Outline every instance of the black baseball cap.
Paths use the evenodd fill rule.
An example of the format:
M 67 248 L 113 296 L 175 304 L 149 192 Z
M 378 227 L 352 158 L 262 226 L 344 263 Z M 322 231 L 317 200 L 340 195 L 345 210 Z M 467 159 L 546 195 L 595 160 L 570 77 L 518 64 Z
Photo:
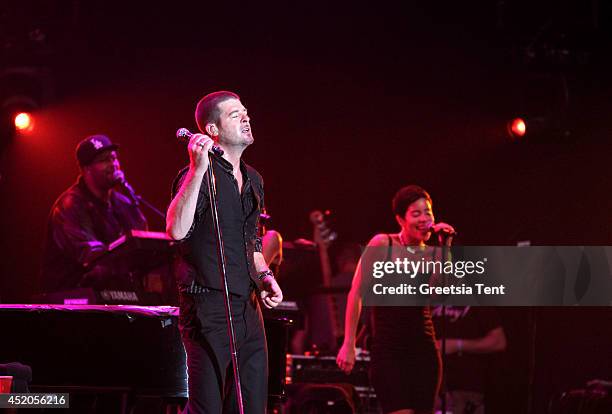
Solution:
M 102 152 L 110 150 L 117 150 L 119 146 L 113 143 L 107 136 L 99 134 L 100 135 L 92 135 L 85 138 L 77 145 L 76 152 L 76 156 L 80 166 L 85 166 L 91 164 L 95 157 Z

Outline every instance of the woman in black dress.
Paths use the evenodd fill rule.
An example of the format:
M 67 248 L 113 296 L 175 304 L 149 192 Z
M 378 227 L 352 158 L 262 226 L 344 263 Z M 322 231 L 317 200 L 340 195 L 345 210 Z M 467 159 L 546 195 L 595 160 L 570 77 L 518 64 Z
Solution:
M 440 381 L 441 365 L 429 307 L 404 306 L 398 307 L 381 306 L 372 308 L 372 319 L 371 380 L 384 412 L 388 414 L 429 414 L 433 412 L 434 403 Z M 431 198 L 427 192 L 419 186 L 411 185 L 398 190 L 393 200 L 393 211 L 401 231 L 396 234 L 379 234 L 373 237 L 368 244 L 368 248 L 375 248 L 386 253 L 385 261 L 392 261 L 396 259 L 393 252 L 404 246 L 413 255 L 411 260 L 434 259 L 435 249 L 426 245 L 432 233 L 445 232 L 450 235 L 455 231 L 450 225 L 443 223 L 434 223 Z M 355 336 L 361 310 L 364 287 L 369 284 L 368 276 L 361 273 L 360 264 L 355 273 L 347 302 L 345 322 L 345 339 L 337 357 L 338 366 L 348 374 L 352 369 L 355 361 Z M 451 236 L 444 241 L 448 246 L 453 241 Z

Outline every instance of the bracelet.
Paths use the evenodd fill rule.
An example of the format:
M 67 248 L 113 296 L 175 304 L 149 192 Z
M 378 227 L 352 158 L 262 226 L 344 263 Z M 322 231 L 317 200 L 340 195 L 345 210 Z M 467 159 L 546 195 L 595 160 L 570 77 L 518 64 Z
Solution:
M 269 276 L 273 278 L 274 278 L 274 276 L 273 272 L 269 269 L 258 273 L 257 277 L 259 281 L 261 281 L 265 278 Z

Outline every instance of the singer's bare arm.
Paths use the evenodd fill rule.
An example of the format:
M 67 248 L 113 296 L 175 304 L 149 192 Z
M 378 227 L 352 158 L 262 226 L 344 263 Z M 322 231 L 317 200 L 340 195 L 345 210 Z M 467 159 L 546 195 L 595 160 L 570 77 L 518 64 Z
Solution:
M 347 374 L 353 369 L 356 357 L 356 333 L 358 324 L 361 314 L 362 307 L 361 286 L 362 281 L 361 260 L 356 269 L 351 289 L 348 295 L 347 300 L 345 319 L 345 334 L 343 343 L 337 357 L 337 366 Z
M 346 373 L 350 373 L 354 366 L 356 357 L 356 333 L 361 314 L 362 306 L 362 297 L 365 284 L 369 282 L 365 280 L 361 270 L 363 255 L 356 268 L 351 287 L 347 300 L 345 319 L 345 325 L 344 340 L 337 356 L 337 366 Z M 384 234 L 378 234 L 368 244 L 366 248 L 375 255 L 380 254 L 381 248 L 388 246 L 388 236 Z
M 273 264 L 279 265 L 282 263 L 283 255 L 282 245 L 283 241 L 281 234 L 279 232 L 272 230 L 268 230 L 262 238 L 262 243 L 263 247 L 262 251 L 265 261 L 268 265 Z
M 188 145 L 188 151 L 190 159 L 190 166 L 180 188 L 171 203 L 168 209 L 166 219 L 166 232 L 172 239 L 179 240 L 185 238 L 193 223 L 196 210 L 197 200 L 203 177 L 208 167 L 209 162 L 208 153 L 213 144 L 213 140 L 208 136 L 201 134 L 193 134 Z

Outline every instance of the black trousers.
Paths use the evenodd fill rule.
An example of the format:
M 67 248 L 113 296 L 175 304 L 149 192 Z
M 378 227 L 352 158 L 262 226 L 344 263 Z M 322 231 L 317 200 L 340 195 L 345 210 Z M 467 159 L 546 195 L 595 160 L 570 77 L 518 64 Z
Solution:
M 184 414 L 238 413 L 225 312 L 223 293 L 218 291 L 209 291 L 199 294 L 180 294 L 180 326 L 187 357 L 189 399 Z M 268 372 L 266 339 L 261 311 L 254 292 L 247 298 L 232 297 L 231 303 L 237 347 L 241 385 L 245 413 L 254 414 L 265 413 L 267 404 L 267 392 Z

